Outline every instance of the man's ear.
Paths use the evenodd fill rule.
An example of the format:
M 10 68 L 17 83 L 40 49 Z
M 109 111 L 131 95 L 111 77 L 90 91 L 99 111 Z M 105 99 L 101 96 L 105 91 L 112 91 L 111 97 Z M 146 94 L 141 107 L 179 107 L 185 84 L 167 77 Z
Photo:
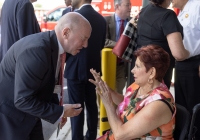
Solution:
M 70 31 L 70 29 L 68 28 L 64 28 L 62 32 L 62 36 L 65 38 L 68 38 Z
M 120 4 L 116 4 L 115 6 L 115 10 L 118 9 L 119 5 Z

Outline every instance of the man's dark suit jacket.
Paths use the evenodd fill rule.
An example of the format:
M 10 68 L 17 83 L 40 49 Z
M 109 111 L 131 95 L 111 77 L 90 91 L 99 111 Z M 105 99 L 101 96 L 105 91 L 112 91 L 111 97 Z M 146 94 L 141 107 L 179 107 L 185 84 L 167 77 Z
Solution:
M 0 64 L 0 125 L 1 123 L 0 132 L 0 140 L 21 140 L 26 139 L 33 128 L 38 119 L 41 118 L 51 123 L 55 123 L 59 118 L 63 112 L 63 107 L 57 105 L 50 102 L 53 92 L 55 84 L 55 74 L 58 56 L 58 44 L 56 35 L 54 31 L 48 31 L 50 32 L 45 32 L 27 36 L 16 42 L 8 51 L 4 58 Z
M 88 129 L 85 135 L 85 138 L 93 140 L 96 139 L 97 130 L 98 116 L 98 112 L 96 103 L 96 99 L 95 86 L 88 81 L 89 77 L 91 80 L 93 77 L 89 70 L 92 68 L 96 69 L 99 73 L 101 70 L 101 51 L 104 46 L 106 31 L 106 21 L 99 13 L 95 11 L 91 5 L 85 5 L 79 10 L 75 11 L 79 13 L 89 21 L 91 26 L 92 26 L 92 30 L 91 35 L 88 41 L 88 46 L 80 51 L 76 56 L 70 56 L 67 60 L 65 71 L 64 75 L 67 79 L 69 98 L 69 103 L 75 103 L 79 102 L 83 106 L 87 106 L 87 121 Z M 78 140 L 83 139 L 83 130 L 84 118 L 84 114 L 83 112 L 78 116 L 70 119 L 72 126 L 72 140 Z M 83 36 L 80 31 L 80 36 Z
M 5 0 L 5 1 L 2 8 L 1 15 L 1 37 L 0 56 L 0 63 L 1 61 L 8 50 L 15 42 L 24 37 L 28 35 L 40 32 L 40 28 L 37 21 L 32 3 L 31 4 L 30 0 Z
M 88 41 L 88 47 L 83 49 L 75 56 L 70 56 L 67 60 L 66 66 L 65 69 L 64 77 L 68 79 L 74 79 L 82 81 L 88 80 L 88 78 L 93 78 L 92 74 L 90 73 L 90 69 L 92 68 L 96 69 L 96 71 L 100 72 L 101 70 L 101 53 L 100 55 L 101 50 L 104 46 L 105 41 L 106 29 L 106 22 L 104 18 L 96 18 L 97 16 L 99 17 L 98 13 L 95 11 L 91 5 L 86 5 L 81 8 L 82 9 L 75 11 L 77 12 L 84 16 L 90 23 L 92 27 L 92 31 L 91 36 Z M 103 38 L 101 39 L 103 40 L 99 40 L 99 37 Z M 96 33 L 100 33 L 101 34 L 96 34 Z M 98 25 L 96 23 L 100 23 Z M 102 25 L 103 26 L 97 26 L 100 25 Z
M 73 7 L 69 6 L 64 10 L 63 9 L 62 16 L 69 12 L 72 12 L 72 8 Z

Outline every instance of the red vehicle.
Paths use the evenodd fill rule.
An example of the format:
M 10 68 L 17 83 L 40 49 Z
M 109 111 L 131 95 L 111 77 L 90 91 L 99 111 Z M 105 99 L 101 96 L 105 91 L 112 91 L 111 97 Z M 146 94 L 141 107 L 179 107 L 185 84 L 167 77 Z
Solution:
M 56 25 L 58 20 L 61 18 L 62 14 L 62 11 L 67 7 L 64 5 L 60 6 L 59 6 L 49 11 L 45 14 L 44 15 L 40 22 L 39 22 L 41 30 L 42 31 L 54 30 L 55 25 Z
M 49 11 L 45 14 L 41 20 L 40 22 L 39 20 L 41 31 L 55 30 L 54 29 L 55 25 L 56 25 L 58 20 L 61 18 L 62 14 L 62 11 L 67 7 L 64 5 L 60 6 L 59 6 Z M 96 11 L 100 13 L 100 14 L 104 16 L 113 14 L 115 12 L 114 9 L 114 1 L 112 0 L 93 0 L 91 4 Z M 140 10 L 142 6 L 142 0 L 131 0 L 132 7 L 131 12 L 131 16 L 137 15 Z

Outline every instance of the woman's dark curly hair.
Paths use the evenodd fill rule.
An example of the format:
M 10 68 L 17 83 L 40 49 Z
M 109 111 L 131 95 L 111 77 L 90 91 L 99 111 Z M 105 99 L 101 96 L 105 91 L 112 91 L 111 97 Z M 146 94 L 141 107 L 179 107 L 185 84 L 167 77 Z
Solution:
M 148 0 L 151 2 L 155 4 L 156 5 L 160 5 L 166 0 Z

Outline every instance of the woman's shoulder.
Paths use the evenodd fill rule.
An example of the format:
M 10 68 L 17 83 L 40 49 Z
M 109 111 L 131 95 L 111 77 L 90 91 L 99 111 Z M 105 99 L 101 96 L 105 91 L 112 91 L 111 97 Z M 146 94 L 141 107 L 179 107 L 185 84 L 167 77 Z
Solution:
M 167 86 L 163 83 L 161 83 L 158 87 L 153 90 L 152 94 L 155 95 L 153 94 L 158 94 L 162 95 L 166 97 L 172 97 L 172 95 Z
M 149 11 L 147 12 L 151 11 L 156 12 L 154 11 L 158 11 L 160 12 L 155 14 L 159 14 L 170 13 L 175 12 L 173 10 L 164 8 L 159 6 L 157 6 L 153 4 L 150 3 L 150 4 L 145 7 L 141 9 L 141 12 L 147 10 Z
M 174 11 L 170 9 L 160 8 L 160 12 L 159 12 L 162 17 L 165 18 L 169 16 L 172 17 L 170 16 L 175 17 L 176 17 L 176 15 Z
M 165 9 L 166 11 L 166 13 L 162 16 L 167 17 L 167 16 L 176 17 L 177 18 L 176 14 L 173 10 L 169 9 Z
M 154 4 L 149 4 L 149 5 L 143 8 L 142 9 L 140 13 L 140 16 L 147 18 L 149 19 L 147 20 L 152 20 L 153 22 L 158 20 L 159 18 L 162 22 L 163 19 L 167 19 L 169 17 L 176 17 L 176 15 L 174 11 L 170 9 L 163 8 L 158 6 L 152 5 Z M 153 15 L 155 16 L 152 16 Z
M 174 99 L 171 93 L 165 84 L 161 83 L 159 87 L 158 85 L 158 87 L 154 89 L 150 95 L 148 100 L 154 101 L 159 100 L 166 100 L 167 102 L 174 103 Z
M 161 83 L 159 86 L 152 90 L 152 91 L 145 99 L 144 97 L 144 101 L 143 101 L 146 105 L 154 101 L 159 100 L 166 100 L 173 103 L 174 101 L 174 99 L 172 95 L 165 84 Z

